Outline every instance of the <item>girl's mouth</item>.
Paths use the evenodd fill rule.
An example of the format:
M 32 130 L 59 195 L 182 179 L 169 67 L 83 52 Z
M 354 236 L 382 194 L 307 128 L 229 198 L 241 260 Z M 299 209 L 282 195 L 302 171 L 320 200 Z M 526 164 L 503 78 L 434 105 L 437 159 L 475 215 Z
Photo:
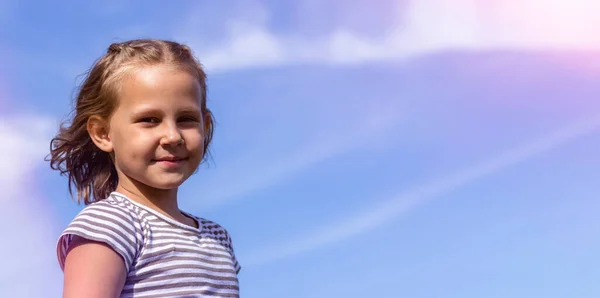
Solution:
M 165 157 L 154 160 L 156 163 L 167 166 L 176 166 L 181 164 L 186 161 L 187 161 L 188 158 L 186 157 L 180 157 L 168 156 L 170 157 Z

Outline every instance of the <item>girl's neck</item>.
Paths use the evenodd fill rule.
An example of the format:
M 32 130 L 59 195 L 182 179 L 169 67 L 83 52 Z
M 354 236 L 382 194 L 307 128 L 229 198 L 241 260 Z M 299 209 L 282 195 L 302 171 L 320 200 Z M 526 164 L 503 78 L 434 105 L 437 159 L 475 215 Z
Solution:
M 117 192 L 121 193 L 136 202 L 152 209 L 181 223 L 196 227 L 197 225 L 194 220 L 184 215 L 178 207 L 177 196 L 177 188 L 165 190 L 153 188 L 149 186 L 131 179 L 120 179 L 116 189 Z

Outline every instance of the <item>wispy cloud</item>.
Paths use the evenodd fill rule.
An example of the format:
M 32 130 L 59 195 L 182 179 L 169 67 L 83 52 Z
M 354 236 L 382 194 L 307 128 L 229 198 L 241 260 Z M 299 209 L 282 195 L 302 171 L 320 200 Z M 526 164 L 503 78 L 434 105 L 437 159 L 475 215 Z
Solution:
M 261 190 L 294 178 L 298 174 L 318 163 L 337 155 L 357 149 L 363 145 L 374 146 L 379 139 L 402 121 L 401 109 L 398 107 L 399 103 L 390 101 L 384 104 L 378 105 L 374 100 L 368 105 L 360 106 L 361 117 L 359 122 L 353 117 L 349 120 L 337 115 L 336 120 L 343 123 L 342 128 L 336 126 L 330 116 L 328 122 L 320 123 L 313 117 L 313 124 L 305 124 L 300 128 L 294 127 L 284 134 L 270 132 L 265 128 L 270 136 L 265 139 L 257 138 L 252 142 L 245 143 L 245 149 L 243 153 L 226 147 L 235 154 L 221 158 L 216 167 L 209 170 L 206 175 L 201 178 L 203 197 L 202 204 L 215 206 L 231 202 Z M 299 146 L 284 146 L 275 150 L 270 149 L 266 144 L 272 143 L 273 139 L 288 138 L 290 134 L 299 137 L 295 130 L 303 130 L 312 132 L 309 137 L 298 142 Z M 336 111 L 342 114 L 354 115 L 359 112 L 341 112 L 345 109 L 340 104 Z M 268 106 L 263 108 L 268 111 Z M 255 106 L 258 110 L 260 105 Z
M 600 11 L 600 2 L 589 0 L 576 0 L 567 2 L 559 0 L 509 1 L 489 1 L 485 3 L 469 0 L 423 0 L 411 1 L 409 5 L 397 5 L 395 25 L 391 25 L 382 36 L 370 36 L 340 27 L 323 37 L 315 39 L 300 35 L 279 35 L 268 28 L 267 22 L 269 15 L 266 7 L 254 6 L 260 18 L 233 19 L 228 22 L 226 30 L 228 36 L 218 44 L 207 46 L 192 32 L 185 37 L 198 51 L 198 55 L 210 71 L 215 72 L 244 68 L 306 63 L 351 64 L 390 59 L 404 59 L 440 51 L 460 49 L 473 50 L 498 49 L 540 50 L 583 49 L 600 49 L 600 28 L 600 20 L 593 12 Z M 350 6 L 340 3 L 340 9 L 354 9 Z M 379 9 L 375 5 L 370 9 Z
M 48 207 L 35 190 L 34 170 L 37 166 L 41 165 L 49 147 L 49 127 L 57 127 L 53 120 L 37 115 L 13 116 L 1 115 L 0 120 L 0 138 L 5 143 L 0 148 L 0 156 L 4 156 L 0 170 L 0 201 L 2 205 L 0 212 L 0 233 L 7 244 L 0 247 L 0 255 L 4 256 L 0 270 L 0 297 L 43 297 L 60 295 L 61 281 L 61 275 L 56 262 L 55 253 L 55 220 Z
M 259 265 L 289 257 L 320 248 L 364 233 L 377 228 L 392 221 L 402 214 L 449 192 L 527 160 L 575 139 L 595 132 L 600 129 L 600 114 L 596 117 L 572 123 L 545 136 L 536 139 L 522 146 L 508 150 L 484 162 L 464 169 L 441 179 L 420 185 L 406 192 L 401 193 L 373 207 L 365 213 L 352 215 L 341 221 L 324 225 L 326 229 L 311 232 L 306 235 L 278 245 L 271 245 L 245 257 L 248 266 Z

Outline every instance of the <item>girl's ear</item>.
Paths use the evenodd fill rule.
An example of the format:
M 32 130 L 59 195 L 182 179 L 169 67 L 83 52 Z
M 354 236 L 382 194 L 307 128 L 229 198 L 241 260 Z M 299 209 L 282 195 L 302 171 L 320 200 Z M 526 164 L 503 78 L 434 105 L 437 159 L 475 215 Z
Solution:
M 101 150 L 109 153 L 113 151 L 113 145 L 111 140 L 109 136 L 109 126 L 106 120 L 98 116 L 95 115 L 88 118 L 87 125 L 87 130 L 90 137 L 97 147 Z
M 206 112 L 203 116 L 202 122 L 203 120 L 204 131 L 205 135 L 208 133 L 213 124 L 213 120 L 212 115 L 210 112 Z

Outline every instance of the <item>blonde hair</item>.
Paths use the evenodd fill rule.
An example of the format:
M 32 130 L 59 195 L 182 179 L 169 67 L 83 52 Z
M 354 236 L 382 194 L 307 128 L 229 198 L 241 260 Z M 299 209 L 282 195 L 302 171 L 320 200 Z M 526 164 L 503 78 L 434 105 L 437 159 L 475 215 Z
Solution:
M 201 87 L 201 112 L 204 117 L 206 132 L 204 138 L 204 159 L 207 155 L 212 138 L 214 126 L 213 115 L 206 105 L 206 75 L 201 64 L 197 60 L 188 46 L 173 41 L 153 39 L 139 39 L 111 44 L 104 55 L 96 61 L 86 76 L 77 93 L 72 119 L 70 125 L 65 124 L 61 125 L 59 132 L 51 141 L 50 148 L 50 167 L 68 177 L 69 191 L 71 195 L 78 203 L 82 202 L 86 205 L 106 198 L 111 192 L 115 190 L 118 183 L 117 173 L 111 155 L 101 150 L 93 143 L 87 130 L 87 122 L 90 117 L 96 115 L 108 120 L 118 104 L 117 97 L 122 79 L 132 68 L 162 64 L 172 65 L 188 72 L 196 78 Z M 76 190 L 76 199 L 73 194 L 73 186 Z

